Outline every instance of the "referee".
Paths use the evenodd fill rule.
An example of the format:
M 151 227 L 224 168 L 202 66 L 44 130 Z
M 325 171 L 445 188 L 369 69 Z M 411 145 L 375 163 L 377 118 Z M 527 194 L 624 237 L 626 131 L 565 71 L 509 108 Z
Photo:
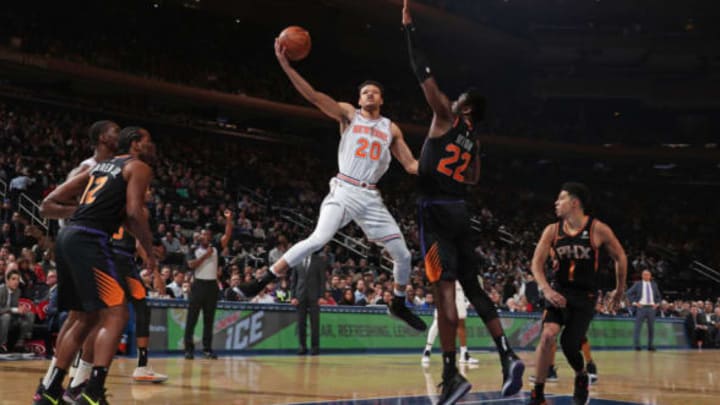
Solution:
M 194 360 L 194 344 L 193 337 L 200 310 L 203 310 L 203 356 L 208 359 L 217 359 L 217 355 L 212 351 L 212 344 L 214 317 L 218 299 L 218 269 L 220 253 L 226 248 L 231 238 L 233 226 L 233 213 L 229 210 L 225 210 L 224 215 L 226 221 L 225 232 L 221 239 L 219 246 L 212 242 L 213 237 L 210 229 L 203 229 L 200 235 L 199 244 L 194 253 L 196 259 L 188 262 L 190 269 L 194 271 L 194 280 L 191 287 L 188 312 L 184 338 L 185 344 L 185 359 Z

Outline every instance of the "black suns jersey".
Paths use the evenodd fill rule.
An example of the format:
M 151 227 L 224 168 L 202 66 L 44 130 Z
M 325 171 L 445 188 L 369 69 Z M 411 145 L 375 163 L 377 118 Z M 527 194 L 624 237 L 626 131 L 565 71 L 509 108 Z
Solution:
M 91 169 L 89 181 L 81 198 L 77 209 L 70 220 L 71 224 L 90 227 L 104 232 L 110 235 L 116 232 L 125 218 L 127 183 L 122 174 L 124 166 L 134 158 L 124 155 L 99 163 Z
M 453 125 L 443 136 L 435 138 L 426 137 L 419 160 L 419 169 L 418 190 L 421 197 L 458 197 L 464 199 L 467 195 L 467 185 L 465 181 L 467 169 L 475 163 L 474 159 L 479 159 L 479 146 L 476 132 L 460 119 L 456 119 Z
M 599 250 L 593 245 L 592 236 L 593 227 L 596 221 L 593 217 L 588 217 L 585 226 L 575 234 L 569 234 L 564 229 L 564 220 L 559 221 L 557 233 L 552 244 L 552 248 L 555 256 L 558 261 L 558 267 L 554 273 L 554 283 L 562 289 L 580 290 L 593 292 L 597 290 L 597 274 L 599 254 Z

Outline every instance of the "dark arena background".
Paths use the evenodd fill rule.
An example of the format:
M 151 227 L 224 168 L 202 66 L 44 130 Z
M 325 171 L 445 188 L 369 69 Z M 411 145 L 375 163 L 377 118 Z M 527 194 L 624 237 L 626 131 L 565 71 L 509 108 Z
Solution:
M 403 0 L 123 0 L 55 2 L 30 0 L 0 2 L 0 346 L 0 404 L 28 404 L 48 368 L 65 314 L 52 303 L 58 277 L 54 245 L 60 226 L 40 213 L 40 204 L 96 148 L 87 131 L 99 119 L 148 129 L 158 150 L 147 209 L 160 275 L 153 276 L 139 257 L 136 261 L 143 283 L 152 291 L 153 277 L 161 277 L 168 288 L 149 292 L 150 320 L 149 364 L 142 372 L 167 374 L 167 381 L 151 384 L 138 377 L 135 314 L 133 307 L 105 385 L 109 404 L 435 404 L 443 367 L 439 340 L 434 343 L 430 361 L 422 361 L 426 335 L 385 314 L 393 292 L 393 264 L 386 251 L 369 241 L 357 223 L 344 226 L 320 252 L 325 260 L 320 296 L 320 346 L 301 355 L 291 272 L 268 285 L 258 296 L 245 298 L 237 286 L 264 278 L 275 260 L 313 231 L 330 180 L 338 174 L 339 127 L 295 89 L 276 59 L 273 41 L 286 26 L 298 25 L 309 31 L 313 46 L 307 58 L 290 64 L 317 90 L 358 108 L 358 85 L 369 78 L 384 84 L 382 114 L 399 126 L 414 157 L 419 158 L 433 115 L 410 64 L 401 21 Z M 610 225 L 627 254 L 627 291 L 649 270 L 661 296 L 654 308 L 654 346 L 648 346 L 647 324 L 642 326 L 639 348 L 633 340 L 637 307 L 626 296 L 617 308 L 609 305 L 616 282 L 614 262 L 604 250 L 598 255 L 596 313 L 588 332 L 597 378 L 590 386 L 590 404 L 720 404 L 720 148 L 720 3 L 710 0 L 412 0 L 410 6 L 418 37 L 439 86 L 452 101 L 472 85 L 486 96 L 486 119 L 480 124 L 481 176 L 468 197 L 476 265 L 471 269 L 496 307 L 508 340 L 526 366 L 522 390 L 509 398 L 499 394 L 503 376 L 492 337 L 471 306 L 466 323 L 470 362 L 461 362 L 458 369 L 473 387 L 458 403 L 525 404 L 530 400 L 545 302 L 531 271 L 531 260 L 544 226 L 557 221 L 554 205 L 563 182 L 579 181 L 592 191 L 591 215 Z M 418 218 L 417 179 L 394 160 L 376 187 L 399 226 L 412 257 L 405 304 L 430 325 L 437 297 L 426 276 Z M 185 326 L 196 273 L 190 268 L 204 228 L 218 247 L 217 293 L 219 300 L 211 330 L 215 359 L 202 353 L 203 317 L 194 331 L 195 359 L 186 359 Z M 548 380 L 544 390 L 548 404 L 573 404 L 574 372 L 558 349 L 555 381 Z M 229 228 L 227 247 L 220 243 Z

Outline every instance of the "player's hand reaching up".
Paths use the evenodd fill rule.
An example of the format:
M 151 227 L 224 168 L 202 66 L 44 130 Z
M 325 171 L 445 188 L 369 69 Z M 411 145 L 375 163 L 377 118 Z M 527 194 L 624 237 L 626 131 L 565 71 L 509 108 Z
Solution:
M 409 11 L 409 0 L 403 0 L 402 19 L 402 23 L 403 25 L 407 25 L 412 24 L 412 18 Z
M 285 65 L 289 64 L 289 62 L 286 55 L 286 51 L 285 47 L 280 44 L 279 38 L 275 38 L 275 45 L 274 43 L 275 54 L 278 60 L 278 61 L 281 65 Z

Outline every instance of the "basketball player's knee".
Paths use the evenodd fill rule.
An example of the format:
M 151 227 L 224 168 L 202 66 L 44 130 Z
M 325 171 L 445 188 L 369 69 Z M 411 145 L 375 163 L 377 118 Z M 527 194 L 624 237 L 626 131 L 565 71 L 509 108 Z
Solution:
M 540 342 L 544 349 L 551 349 L 556 341 L 556 335 L 555 331 L 549 330 L 548 331 L 547 329 L 542 332 Z
M 333 235 L 327 232 L 319 231 L 321 230 L 317 230 L 312 233 L 310 237 L 307 239 L 308 247 L 311 253 L 319 250 L 322 248 L 332 239 Z
M 443 311 L 443 314 L 446 322 L 450 326 L 452 330 L 456 330 L 458 325 L 458 316 L 456 312 L 451 310 L 452 309 L 447 309 Z
M 581 348 L 581 341 L 579 337 L 575 336 L 571 333 L 563 332 L 560 339 L 560 344 L 565 355 L 567 355 L 579 352 Z
M 485 291 L 481 288 L 477 279 L 473 277 L 466 277 L 459 280 L 464 292 L 468 299 L 472 304 L 481 319 L 486 323 L 499 317 L 494 305 Z
M 409 267 L 411 259 L 411 255 L 406 245 L 402 239 L 398 238 L 385 243 L 385 249 L 386 249 L 396 265 L 405 266 Z

